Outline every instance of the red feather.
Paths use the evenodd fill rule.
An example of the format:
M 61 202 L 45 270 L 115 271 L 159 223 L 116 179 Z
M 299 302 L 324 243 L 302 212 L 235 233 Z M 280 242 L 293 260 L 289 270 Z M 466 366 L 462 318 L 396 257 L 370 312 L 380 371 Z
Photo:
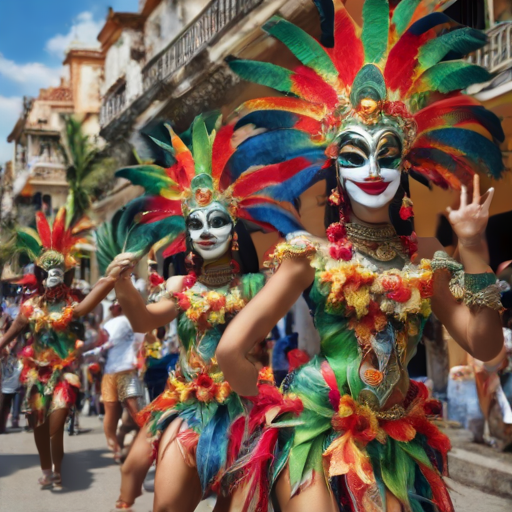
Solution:
M 226 463 L 226 467 L 229 467 L 233 465 L 237 459 L 241 448 L 244 437 L 245 431 L 245 426 L 246 420 L 245 416 L 241 416 L 232 423 L 230 428 L 228 450 Z
M 338 72 L 342 86 L 350 86 L 364 63 L 364 49 L 358 32 L 360 30 L 348 13 L 344 8 L 340 8 L 335 15 L 335 21 L 334 34 L 335 44 L 332 49 L 325 48 L 331 58 Z
M 239 198 L 247 197 L 266 187 L 282 183 L 311 165 L 310 161 L 304 157 L 298 157 L 287 161 L 267 166 L 244 174 L 237 180 L 233 189 L 233 196 Z
M 181 163 L 178 162 L 166 169 L 167 176 L 177 183 L 181 190 L 189 189 L 190 185 L 190 176 L 188 175 L 186 170 Z
M 165 258 L 181 252 L 186 252 L 186 241 L 185 243 L 186 238 L 185 234 L 180 234 L 163 252 L 162 256 Z
M 218 131 L 215 138 L 212 149 L 212 177 L 214 181 L 219 182 L 221 191 L 222 191 L 229 186 L 229 182 L 227 183 L 222 179 L 222 175 L 227 162 L 234 152 L 234 149 L 231 141 L 234 130 L 234 125 L 230 124 L 225 126 Z
M 52 228 L 52 248 L 57 251 L 63 253 L 68 241 L 70 237 L 70 233 L 68 233 L 66 237 L 65 229 L 66 213 L 65 208 L 60 208 L 56 215 Z
M 313 70 L 305 66 L 300 66 L 295 69 L 291 79 L 293 84 L 292 89 L 293 93 L 305 99 L 307 99 L 315 103 L 324 103 L 331 111 L 338 103 L 338 95 L 334 88 L 327 83 Z
M 430 485 L 433 496 L 433 500 L 441 512 L 454 512 L 454 508 L 446 486 L 438 472 L 434 469 L 431 469 L 426 466 L 419 463 L 419 466 L 421 471 Z
M 40 211 L 36 213 L 36 225 L 37 231 L 41 240 L 42 246 L 46 249 L 50 249 L 52 246 L 52 239 L 50 227 L 47 219 L 43 213 Z
M 330 389 L 329 394 L 329 399 L 334 409 L 334 410 L 338 410 L 341 396 L 336 379 L 335 375 L 333 370 L 327 361 L 323 361 L 321 367 L 321 372 L 324 379 L 327 385 Z

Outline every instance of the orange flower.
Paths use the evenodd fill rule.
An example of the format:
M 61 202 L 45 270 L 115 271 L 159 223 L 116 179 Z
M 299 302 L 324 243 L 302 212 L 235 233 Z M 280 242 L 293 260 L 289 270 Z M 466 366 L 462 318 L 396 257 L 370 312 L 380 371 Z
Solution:
M 213 380 L 209 375 L 205 374 L 201 374 L 195 381 L 196 392 L 196 396 L 199 401 L 205 402 L 209 402 L 213 400 L 215 396 L 216 392 L 216 386 Z

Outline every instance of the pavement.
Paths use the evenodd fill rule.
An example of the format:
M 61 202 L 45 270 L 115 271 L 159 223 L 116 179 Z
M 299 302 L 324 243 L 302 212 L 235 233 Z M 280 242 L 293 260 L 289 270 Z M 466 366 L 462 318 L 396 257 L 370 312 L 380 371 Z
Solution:
M 39 462 L 32 434 L 19 431 L 11 431 L 6 435 L 0 435 L 0 512 L 110 512 L 118 496 L 120 481 L 119 465 L 114 464 L 111 453 L 107 450 L 101 422 L 95 417 L 82 417 L 81 428 L 89 431 L 76 436 L 65 435 L 65 446 L 66 454 L 63 465 L 63 489 L 59 491 L 41 490 L 36 482 L 40 475 Z M 463 484 L 448 480 L 456 512 L 512 512 L 512 500 L 489 494 Z M 145 493 L 138 499 L 133 511 L 138 512 L 151 512 L 153 497 L 152 493 Z M 202 502 L 195 512 L 212 512 L 212 502 Z

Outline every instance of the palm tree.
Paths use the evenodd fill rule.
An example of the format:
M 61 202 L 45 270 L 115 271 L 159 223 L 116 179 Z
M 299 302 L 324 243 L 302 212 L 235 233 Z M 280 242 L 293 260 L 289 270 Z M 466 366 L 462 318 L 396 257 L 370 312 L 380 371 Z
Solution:
M 69 186 L 69 190 L 66 205 L 67 213 L 66 222 L 67 226 L 83 217 L 89 209 L 92 203 L 100 194 L 103 188 L 108 187 L 114 179 L 115 167 L 115 160 L 107 156 L 105 148 L 101 148 L 91 140 L 89 136 L 84 133 L 82 121 L 72 116 L 66 116 L 64 133 L 62 139 L 63 152 L 67 167 L 66 176 Z

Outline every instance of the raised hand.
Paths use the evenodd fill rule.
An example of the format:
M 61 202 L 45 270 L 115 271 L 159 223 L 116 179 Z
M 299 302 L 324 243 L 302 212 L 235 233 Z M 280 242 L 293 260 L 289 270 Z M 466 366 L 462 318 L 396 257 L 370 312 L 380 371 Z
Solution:
M 120 277 L 124 277 L 130 274 L 138 260 L 137 254 L 127 252 L 117 255 L 107 268 L 106 272 L 106 276 L 116 279 Z
M 494 189 L 490 188 L 484 195 L 480 196 L 480 181 L 479 176 L 475 174 L 473 182 L 473 194 L 472 201 L 468 204 L 468 197 L 467 188 L 463 186 L 461 192 L 460 206 L 458 210 L 452 210 L 449 206 L 447 209 L 448 219 L 459 240 L 459 244 L 466 246 L 480 243 L 486 228 L 489 216 L 489 209 L 494 193 Z

